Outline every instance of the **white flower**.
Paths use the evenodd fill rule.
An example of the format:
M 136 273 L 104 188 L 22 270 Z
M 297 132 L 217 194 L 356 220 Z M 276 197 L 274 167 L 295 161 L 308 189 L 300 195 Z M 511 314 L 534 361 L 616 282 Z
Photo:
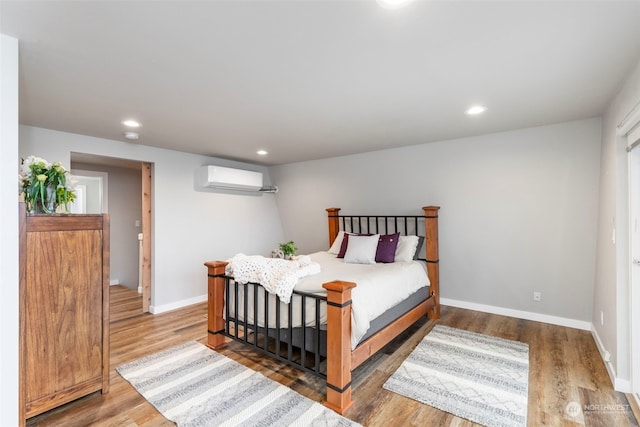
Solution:
M 27 179 L 31 177 L 31 170 L 29 166 L 26 162 L 26 159 L 24 163 L 20 166 L 20 177 L 23 179 Z
M 21 175 L 27 179 L 32 177 L 32 173 L 31 166 L 37 164 L 43 169 L 48 169 L 52 166 L 50 162 L 42 158 L 31 155 L 24 160 L 21 166 L 20 171 Z
M 46 160 L 42 158 L 31 155 L 32 156 L 29 156 L 25 159 L 24 164 L 28 167 L 32 165 L 33 164 L 41 164 L 41 167 L 48 169 L 51 168 L 52 164 Z
M 66 170 L 62 164 L 60 163 L 62 162 L 56 162 L 51 166 L 56 169 L 56 170 L 59 174 L 63 174 L 67 171 Z

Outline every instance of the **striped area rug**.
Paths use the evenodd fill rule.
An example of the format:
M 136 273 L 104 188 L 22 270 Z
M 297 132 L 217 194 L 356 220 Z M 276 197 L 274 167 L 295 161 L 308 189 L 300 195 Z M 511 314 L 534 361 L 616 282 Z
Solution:
M 309 426 L 313 425 L 332 426 L 354 426 L 358 425 L 323 406 L 264 376 L 196 342 L 190 342 L 118 367 L 117 371 L 164 416 L 179 426 Z
M 527 423 L 528 380 L 529 361 L 528 344 L 466 331 L 440 325 L 436 325 L 384 385 L 386 389 L 458 416 L 486 426 L 497 427 L 524 427 Z

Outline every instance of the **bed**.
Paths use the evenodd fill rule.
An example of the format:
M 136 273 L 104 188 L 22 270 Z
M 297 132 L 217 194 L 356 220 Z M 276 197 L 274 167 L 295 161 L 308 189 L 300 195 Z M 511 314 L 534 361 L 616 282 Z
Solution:
M 289 305 L 284 303 L 257 283 L 238 283 L 229 271 L 229 261 L 205 262 L 208 272 L 208 347 L 219 349 L 227 345 L 228 338 L 244 343 L 265 354 L 326 379 L 327 388 L 325 405 L 342 415 L 352 403 L 351 390 L 351 372 L 402 332 L 423 316 L 436 320 L 440 316 L 439 296 L 438 216 L 439 206 L 422 207 L 423 215 L 394 216 L 368 215 L 340 215 L 340 208 L 327 208 L 330 251 L 311 255 L 311 260 L 322 265 L 322 272 L 300 280 L 292 292 Z M 363 323 L 363 307 L 376 304 L 360 302 L 362 290 L 371 287 L 367 279 L 362 277 L 360 290 L 356 282 L 348 280 L 330 280 L 331 263 L 342 263 L 334 253 L 345 233 L 351 236 L 383 235 L 420 236 L 416 255 L 410 260 L 388 264 L 389 270 L 421 264 L 426 272 L 428 286 L 421 285 L 407 288 L 400 302 L 393 304 L 381 314 L 372 309 L 368 315 L 364 334 L 357 322 Z M 321 289 L 310 285 L 313 280 L 329 280 L 321 283 Z M 392 280 L 385 269 L 380 275 L 383 281 Z M 356 263 L 357 268 L 374 270 L 379 266 L 363 267 Z M 360 277 L 344 272 L 341 278 Z M 363 242 L 366 238 L 351 239 L 351 250 L 356 240 Z

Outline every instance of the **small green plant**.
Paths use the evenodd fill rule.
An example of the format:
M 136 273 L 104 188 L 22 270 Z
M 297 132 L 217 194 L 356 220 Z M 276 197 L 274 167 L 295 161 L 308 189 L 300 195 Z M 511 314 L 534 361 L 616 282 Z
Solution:
M 280 249 L 286 257 L 290 257 L 294 255 L 298 249 L 295 245 L 293 241 L 291 241 L 284 243 L 280 243 L 279 246 Z

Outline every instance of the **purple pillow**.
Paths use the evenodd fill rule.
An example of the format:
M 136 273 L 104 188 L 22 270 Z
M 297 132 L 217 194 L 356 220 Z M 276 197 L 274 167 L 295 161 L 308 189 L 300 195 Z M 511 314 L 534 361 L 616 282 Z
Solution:
M 348 245 L 348 236 L 350 235 L 365 236 L 370 236 L 373 234 L 365 234 L 347 233 L 345 232 L 337 258 L 344 258 Z
M 395 260 L 395 254 L 397 247 L 400 233 L 394 233 L 396 234 L 381 235 L 379 239 L 375 260 L 376 262 L 385 263 L 393 263 Z

